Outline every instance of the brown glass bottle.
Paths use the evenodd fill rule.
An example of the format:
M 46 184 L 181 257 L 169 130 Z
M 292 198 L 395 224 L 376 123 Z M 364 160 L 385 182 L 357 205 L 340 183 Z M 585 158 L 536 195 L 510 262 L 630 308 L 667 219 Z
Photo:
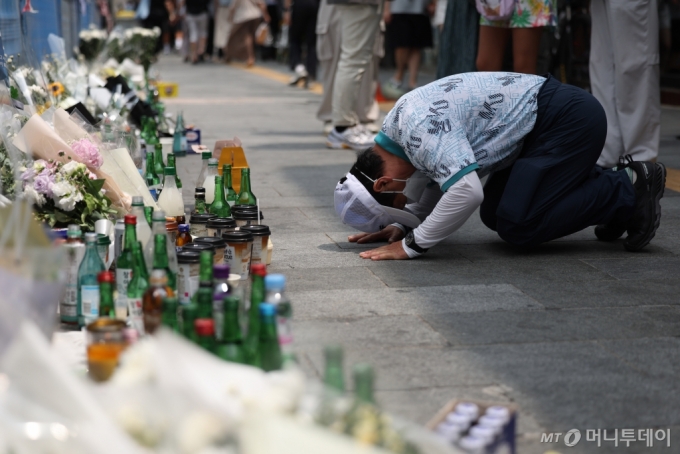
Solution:
M 176 240 L 175 244 L 177 247 L 181 247 L 193 241 L 191 236 L 189 232 L 189 225 L 185 224 L 180 224 L 178 229 L 179 233 Z
M 163 299 L 175 296 L 172 290 L 168 285 L 168 279 L 165 270 L 161 269 L 154 269 L 151 274 L 150 281 L 150 285 L 143 297 L 143 306 L 144 328 L 146 333 L 152 333 L 161 325 L 163 308 Z

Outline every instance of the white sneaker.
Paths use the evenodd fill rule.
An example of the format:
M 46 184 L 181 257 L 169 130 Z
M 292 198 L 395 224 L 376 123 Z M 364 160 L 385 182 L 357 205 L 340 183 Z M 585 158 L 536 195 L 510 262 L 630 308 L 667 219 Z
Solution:
M 337 149 L 350 149 L 358 151 L 361 151 L 374 145 L 374 141 L 375 135 L 366 133 L 364 129 L 361 125 L 356 125 L 346 129 L 346 130 L 341 133 L 334 128 L 330 133 L 327 138 L 326 144 L 328 148 Z
M 361 125 L 368 134 L 377 134 L 381 129 L 381 125 L 374 121 L 370 121 L 372 122 L 362 123 Z

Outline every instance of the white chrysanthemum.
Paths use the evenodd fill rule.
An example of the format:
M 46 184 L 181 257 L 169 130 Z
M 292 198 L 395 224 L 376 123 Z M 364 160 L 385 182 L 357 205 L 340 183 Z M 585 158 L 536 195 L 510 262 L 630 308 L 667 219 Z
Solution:
M 65 211 L 70 211 L 74 210 L 76 203 L 83 200 L 83 197 L 81 193 L 77 191 L 75 191 L 65 197 L 62 197 L 55 200 L 56 205 L 61 209 Z
M 31 185 L 27 185 L 24 189 L 24 193 L 29 200 L 40 207 L 45 203 L 45 197 L 37 192 Z
M 46 97 L 47 95 L 46 91 L 41 87 L 36 85 L 31 85 L 30 87 L 29 85 L 29 90 L 34 93 L 42 97 Z
M 39 161 L 34 161 L 33 166 L 33 170 L 34 170 L 37 175 L 45 169 L 45 161 L 41 160 L 37 160 Z
M 61 171 L 66 174 L 69 175 L 73 174 L 73 173 L 79 169 L 87 167 L 83 164 L 79 163 L 75 161 L 71 161 L 64 165 L 63 164 Z
M 65 181 L 60 181 L 50 185 L 50 189 L 54 196 L 56 203 L 60 197 L 61 198 L 77 192 L 74 186 Z

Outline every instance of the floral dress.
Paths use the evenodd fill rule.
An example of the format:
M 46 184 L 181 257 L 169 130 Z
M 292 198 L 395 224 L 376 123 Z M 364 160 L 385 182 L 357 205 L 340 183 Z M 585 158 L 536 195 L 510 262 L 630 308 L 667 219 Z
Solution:
M 509 20 L 491 21 L 482 16 L 480 19 L 480 25 L 495 27 L 510 28 L 529 28 L 549 26 L 555 26 L 557 23 L 557 17 L 556 4 L 555 0 L 516 0 L 515 5 L 515 9 Z

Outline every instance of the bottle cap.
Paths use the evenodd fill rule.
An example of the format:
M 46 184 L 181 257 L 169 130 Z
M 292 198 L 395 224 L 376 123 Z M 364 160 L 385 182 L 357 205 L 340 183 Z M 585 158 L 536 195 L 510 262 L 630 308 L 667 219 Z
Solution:
M 460 435 L 467 429 L 467 427 L 463 428 L 455 425 L 447 424 L 446 422 L 442 422 L 437 426 L 435 430 L 438 434 L 442 436 L 448 441 L 452 443 L 456 442 L 460 439 Z
M 137 219 L 135 215 L 125 215 L 124 219 L 124 223 L 127 224 L 136 225 L 137 221 Z
M 270 274 L 266 276 L 264 281 L 266 290 L 279 289 L 284 289 L 285 287 L 286 279 L 284 275 L 280 274 Z
M 475 450 L 479 450 L 485 447 L 486 443 L 487 444 L 485 440 L 477 437 L 471 436 L 466 436 L 461 439 L 459 443 L 460 447 L 466 450 L 472 451 Z
M 190 231 L 189 230 L 190 228 L 188 224 L 180 224 L 178 227 L 179 232 L 185 233 Z
M 143 198 L 142 196 L 133 196 L 132 199 L 132 206 L 142 206 L 144 205 Z
M 99 233 L 98 235 L 97 233 L 97 245 L 100 246 L 108 246 L 112 243 L 108 235 L 103 234 Z
M 153 269 L 150 278 L 150 283 L 160 285 L 165 284 L 167 281 L 166 271 L 163 269 Z
M 497 406 L 492 406 L 486 409 L 485 415 L 493 417 L 501 418 L 509 421 L 510 416 L 510 412 L 508 408 L 503 406 Z
M 164 170 L 164 175 L 167 176 L 174 176 L 176 175 L 176 171 L 174 167 L 165 167 Z
M 212 152 L 208 151 L 203 151 L 201 154 L 202 160 L 208 160 L 212 158 Z
M 469 417 L 471 420 L 475 420 L 479 415 L 479 408 L 476 404 L 469 402 L 463 402 L 458 404 L 455 408 L 455 412 Z
M 261 316 L 275 316 L 276 314 L 276 306 L 272 304 L 266 303 L 260 303 L 259 307 L 259 311 Z
M 162 210 L 157 210 L 153 212 L 152 217 L 152 221 L 161 221 L 165 222 L 166 221 L 165 217 L 166 218 L 165 212 Z
M 494 428 L 502 428 L 506 422 L 503 418 L 499 418 L 491 416 L 487 415 L 480 417 L 478 423 L 479 425 Z
M 469 433 L 470 435 L 487 441 L 487 443 L 492 441 L 496 437 L 497 431 L 492 428 L 486 426 L 476 425 L 471 427 Z
M 86 243 L 96 243 L 97 241 L 97 234 L 95 233 L 89 232 L 85 234 L 85 239 Z
M 196 333 L 200 336 L 210 336 L 214 335 L 214 322 L 212 319 L 208 319 L 202 318 L 203 319 L 198 319 L 194 321 L 194 326 Z
M 452 412 L 447 415 L 445 419 L 446 423 L 459 426 L 464 426 L 465 428 L 469 427 L 472 420 L 469 415 L 464 415 L 456 412 Z
M 258 264 L 253 264 L 251 267 L 251 274 L 261 276 L 263 277 L 266 276 L 266 265 L 260 263 Z
M 70 238 L 79 238 L 82 236 L 82 232 L 80 226 L 75 224 L 70 224 L 69 226 L 68 224 L 67 236 Z
M 218 264 L 213 266 L 213 275 L 215 279 L 220 279 L 225 280 L 229 278 L 230 270 L 230 266 L 227 264 Z
M 115 282 L 115 278 L 113 272 L 109 271 L 103 271 L 98 274 L 97 278 L 99 283 L 113 283 Z
M 218 164 L 218 160 L 214 158 L 210 158 L 208 161 L 208 166 L 215 166 L 215 168 Z
M 195 191 L 196 194 L 201 193 L 205 194 L 205 188 L 201 187 L 197 187 L 196 186 Z

